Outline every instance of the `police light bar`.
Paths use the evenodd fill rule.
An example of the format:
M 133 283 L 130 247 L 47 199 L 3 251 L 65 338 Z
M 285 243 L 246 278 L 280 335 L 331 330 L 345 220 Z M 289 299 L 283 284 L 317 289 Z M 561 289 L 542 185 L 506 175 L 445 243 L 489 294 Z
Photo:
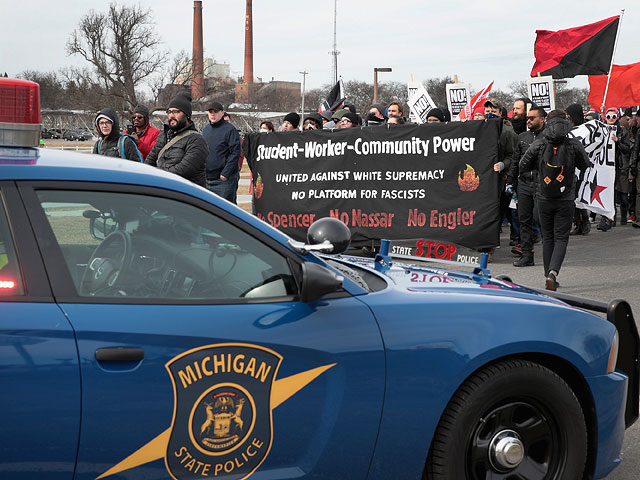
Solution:
M 14 281 L 10 280 L 1 280 L 0 278 L 0 290 L 4 290 L 13 289 L 15 288 L 16 284 Z
M 24 80 L 0 78 L 0 146 L 10 146 L 33 147 L 39 146 L 41 117 L 40 110 L 40 98 L 39 87 L 37 83 Z

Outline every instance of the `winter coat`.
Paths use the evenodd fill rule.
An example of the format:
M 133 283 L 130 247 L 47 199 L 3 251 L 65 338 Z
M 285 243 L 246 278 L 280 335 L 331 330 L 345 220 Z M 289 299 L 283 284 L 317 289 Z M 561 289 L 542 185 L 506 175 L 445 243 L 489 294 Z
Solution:
M 156 142 L 158 137 L 161 132 L 160 130 L 154 127 L 147 123 L 146 129 L 140 134 L 136 134 L 139 140 L 137 145 L 138 149 L 142 155 L 143 159 L 146 159 Z M 127 130 L 124 131 L 128 134 L 132 133 Z
M 537 170 L 533 170 L 528 172 L 520 172 L 519 167 L 519 162 L 524 154 L 532 143 L 539 138 L 540 134 L 544 132 L 544 123 L 542 128 L 536 132 L 528 130 L 518 135 L 518 140 L 514 149 L 513 160 L 509 169 L 507 177 L 507 182 L 515 187 L 528 187 L 534 190 L 537 177 Z
M 538 173 L 539 182 L 543 182 L 540 173 L 543 169 L 544 155 L 546 150 L 551 148 L 558 147 L 563 144 L 567 146 L 566 150 L 566 154 L 570 156 L 569 162 L 573 164 L 577 170 L 583 171 L 587 169 L 591 164 L 582 144 L 578 139 L 566 137 L 572 128 L 570 124 L 566 119 L 555 118 L 547 122 L 543 135 L 535 140 L 529 147 L 520 161 L 519 165 L 520 175 L 524 172 L 528 172 L 537 169 Z M 537 188 L 536 195 L 537 199 L 558 201 L 559 200 L 574 200 L 577 181 L 574 177 L 573 186 L 562 193 L 561 197 L 551 198 L 547 198 L 541 190 L 541 188 Z
M 177 133 L 170 129 L 168 125 L 164 125 L 164 131 L 158 137 L 155 145 L 145 160 L 146 164 L 154 166 L 166 171 L 176 174 L 201 186 L 206 186 L 205 168 L 205 164 L 208 153 L 208 149 L 207 142 L 197 130 L 194 124 L 192 122 Z M 174 136 L 189 130 L 196 132 L 181 138 L 164 152 L 162 156 L 158 158 L 160 151 Z
M 110 157 L 123 158 L 118 147 L 118 143 L 121 136 L 118 117 L 115 111 L 110 108 L 104 108 L 96 116 L 94 123 L 98 132 L 100 137 L 94 146 L 92 153 Z M 123 145 L 126 159 L 139 162 L 140 160 L 140 155 L 134 141 L 129 137 L 125 137 Z M 106 137 L 103 136 L 98 126 L 98 121 L 100 116 L 106 116 L 112 123 L 112 129 L 110 134 Z
M 630 135 L 627 129 L 621 126 L 617 122 L 616 127 L 616 135 L 618 139 L 615 145 L 615 175 L 614 190 L 624 193 L 628 193 L 629 189 L 629 173 L 631 149 Z
M 241 154 L 241 146 L 240 137 L 235 127 L 224 119 L 220 119 L 217 123 L 208 123 L 204 128 L 202 134 L 208 144 L 209 150 L 206 162 L 206 176 L 208 180 L 217 180 L 222 176 L 229 178 L 238 172 L 239 158 Z

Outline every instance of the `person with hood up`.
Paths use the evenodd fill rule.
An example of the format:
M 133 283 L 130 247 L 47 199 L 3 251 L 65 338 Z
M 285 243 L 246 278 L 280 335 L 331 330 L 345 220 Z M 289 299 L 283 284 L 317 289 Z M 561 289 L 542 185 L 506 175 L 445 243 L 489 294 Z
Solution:
M 535 140 L 529 147 L 520 161 L 519 167 L 520 173 L 538 170 L 538 184 L 536 194 L 543 240 L 543 258 L 546 289 L 554 291 L 559 287 L 557 278 L 565 256 L 575 208 L 575 191 L 576 187 L 575 170 L 585 171 L 591 164 L 580 140 L 566 136 L 573 128 L 567 119 L 565 111 L 557 109 L 550 112 L 547 116 L 546 124 L 542 137 Z
M 187 92 L 181 92 L 170 101 L 167 109 L 168 123 L 164 125 L 164 131 L 159 135 L 155 145 L 145 160 L 147 164 L 178 175 L 201 186 L 206 187 L 205 165 L 209 150 L 206 139 L 199 133 L 191 119 L 192 112 L 191 97 Z
M 99 137 L 93 148 L 93 153 L 105 156 L 117 158 L 123 158 L 134 161 L 141 162 L 142 158 L 134 141 L 130 136 L 122 135 L 121 136 L 118 117 L 114 109 L 108 108 L 103 108 L 96 116 L 94 123 L 96 127 Z
M 142 155 L 143 159 L 147 157 L 157 140 L 160 130 L 150 125 L 149 121 L 150 115 L 149 109 L 145 106 L 140 104 L 134 108 L 131 118 L 132 124 L 130 129 L 125 130 L 124 134 L 129 134 L 136 140 L 138 149 Z

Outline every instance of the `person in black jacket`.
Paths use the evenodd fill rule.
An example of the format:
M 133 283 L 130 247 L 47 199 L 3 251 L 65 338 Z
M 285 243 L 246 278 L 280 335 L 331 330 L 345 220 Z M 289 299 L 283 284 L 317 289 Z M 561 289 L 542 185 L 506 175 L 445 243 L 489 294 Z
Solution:
M 241 142 L 239 134 L 235 127 L 224 119 L 225 112 L 223 106 L 218 102 L 213 101 L 207 106 L 209 122 L 204 128 L 202 134 L 208 145 L 209 151 L 206 161 L 206 187 L 218 195 L 235 204 L 237 199 L 237 191 L 239 179 L 239 161 L 241 154 Z
M 186 93 L 180 93 L 171 100 L 167 109 L 168 123 L 164 125 L 164 130 L 158 137 L 155 145 L 145 160 L 147 164 L 178 175 L 204 187 L 206 186 L 205 165 L 208 152 L 207 142 L 197 130 L 191 119 L 192 112 L 191 97 Z
M 519 164 L 520 174 L 536 169 L 538 173 L 538 186 L 536 194 L 543 238 L 543 258 L 546 281 L 545 285 L 548 290 L 556 290 L 558 286 L 557 278 L 566 253 L 575 207 L 575 190 L 576 186 L 575 169 L 583 171 L 591 165 L 580 140 L 567 137 L 572 127 L 567 118 L 564 110 L 554 110 L 548 114 L 543 138 L 536 139 L 526 151 Z
M 129 160 L 140 162 L 142 158 L 133 139 L 127 136 L 121 136 L 118 117 L 114 109 L 108 108 L 103 108 L 96 116 L 94 122 L 99 135 L 99 139 L 94 146 L 93 153 L 105 156 L 119 158 L 125 158 Z
M 517 207 L 520 229 L 520 241 L 521 257 L 512 262 L 514 266 L 519 267 L 534 266 L 534 224 L 539 222 L 535 197 L 537 174 L 536 170 L 524 172 L 519 172 L 519 161 L 532 143 L 544 132 L 546 113 L 543 107 L 533 106 L 529 111 L 526 118 L 528 130 L 520 134 L 514 150 L 513 161 L 509 169 L 507 181 L 509 185 L 515 186 L 517 193 Z

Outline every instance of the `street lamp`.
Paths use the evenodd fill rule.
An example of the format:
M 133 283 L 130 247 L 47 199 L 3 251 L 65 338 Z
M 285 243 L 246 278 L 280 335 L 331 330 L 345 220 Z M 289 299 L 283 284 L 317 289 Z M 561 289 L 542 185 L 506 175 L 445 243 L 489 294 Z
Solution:
M 377 76 L 378 72 L 392 72 L 392 68 L 387 67 L 381 68 L 383 67 L 374 67 L 374 92 L 373 103 L 375 104 L 377 103 L 378 89 Z

